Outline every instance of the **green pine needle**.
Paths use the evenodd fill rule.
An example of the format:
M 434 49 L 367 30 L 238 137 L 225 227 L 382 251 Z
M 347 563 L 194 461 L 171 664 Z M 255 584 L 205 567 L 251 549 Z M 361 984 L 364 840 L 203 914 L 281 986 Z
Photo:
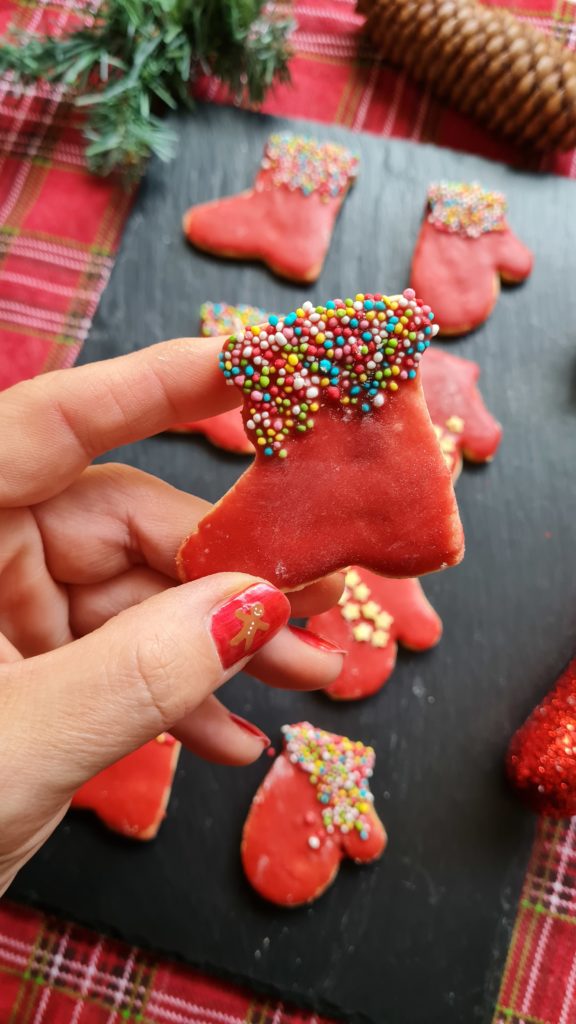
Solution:
M 62 84 L 71 93 L 77 106 L 87 108 L 88 114 L 85 133 L 88 143 L 86 153 L 91 169 L 103 175 L 120 168 L 131 176 L 138 175 L 151 152 L 166 161 L 174 155 L 177 138 L 158 115 L 166 108 L 191 107 L 190 82 L 205 72 L 219 77 L 236 97 L 260 103 L 275 79 L 288 81 L 288 35 L 293 25 L 290 19 L 263 12 L 263 0 L 105 0 L 93 27 L 80 29 L 63 38 L 40 37 L 12 31 L 0 44 L 0 74 L 11 71 L 16 83 L 43 80 Z

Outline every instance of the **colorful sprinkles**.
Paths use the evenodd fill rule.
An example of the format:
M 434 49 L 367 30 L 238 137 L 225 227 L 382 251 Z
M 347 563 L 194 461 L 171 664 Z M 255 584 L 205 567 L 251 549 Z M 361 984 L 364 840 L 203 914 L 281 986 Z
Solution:
M 421 356 L 438 330 L 432 311 L 416 297 L 413 289 L 406 289 L 402 295 L 359 294 L 354 298 L 336 299 L 316 308 L 310 301 L 284 317 L 270 316 L 265 325 L 249 327 L 228 339 L 220 356 L 220 367 L 229 384 L 241 389 L 246 399 L 245 426 L 264 455 L 285 458 L 288 454 L 286 440 L 313 428 L 315 415 L 322 406 L 329 405 L 364 414 L 377 410 L 385 403 L 387 394 L 395 392 L 402 384 L 415 378 Z
M 357 830 L 362 840 L 368 840 L 371 830 L 371 813 L 373 798 L 369 786 L 369 780 L 373 773 L 375 754 L 373 748 L 339 735 L 330 733 L 315 727 L 306 721 L 293 725 L 285 725 L 282 729 L 287 756 L 292 764 L 297 765 L 308 774 L 310 783 L 315 786 L 317 800 L 323 805 L 322 818 L 325 831 L 331 835 L 337 830 L 344 834 Z M 318 848 L 319 844 L 314 841 L 311 848 Z
M 478 183 L 465 183 L 442 182 L 431 184 L 427 195 L 429 208 L 428 221 L 438 228 L 470 238 L 478 238 L 484 233 L 505 230 L 507 226 L 505 219 L 507 204 L 505 196 L 501 192 L 484 190 Z
M 213 337 L 221 335 L 228 335 L 241 330 L 250 324 L 258 324 L 268 319 L 268 313 L 258 307 L 242 304 L 235 306 L 222 302 L 216 303 L 208 301 L 202 304 L 200 311 L 200 321 L 202 336 Z
M 327 200 L 344 195 L 357 175 L 359 162 L 358 157 L 341 145 L 329 142 L 325 143 L 287 133 L 277 133 L 270 136 L 265 147 L 261 165 L 262 171 L 270 171 L 274 186 L 285 186 L 294 191 L 299 190 L 307 197 L 316 191 L 322 199 Z

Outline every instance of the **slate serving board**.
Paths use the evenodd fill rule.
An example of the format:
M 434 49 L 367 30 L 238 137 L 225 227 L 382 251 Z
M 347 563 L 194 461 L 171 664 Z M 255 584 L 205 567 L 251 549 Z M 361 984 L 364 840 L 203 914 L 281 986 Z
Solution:
M 195 333 L 199 305 L 206 299 L 254 303 L 273 310 L 289 310 L 304 297 L 320 300 L 361 290 L 399 291 L 404 288 L 428 182 L 439 177 L 479 181 L 508 193 L 511 223 L 537 254 L 535 273 L 526 287 L 504 292 L 490 321 L 474 335 L 445 347 L 481 363 L 483 395 L 506 429 L 501 450 L 492 466 L 463 472 L 457 490 L 469 548 L 462 567 L 425 580 L 425 589 L 445 621 L 445 636 L 437 650 L 424 655 L 402 654 L 392 680 L 375 699 L 349 706 L 330 703 L 325 697 L 272 691 L 246 677 L 236 678 L 223 692 L 229 707 L 259 723 L 277 741 L 282 723 L 304 719 L 373 744 L 378 752 L 373 791 L 390 836 L 389 849 L 379 866 L 361 870 L 345 863 L 333 888 L 311 908 L 285 912 L 263 904 L 244 883 L 238 857 L 240 831 L 252 795 L 270 765 L 267 757 L 246 770 L 220 769 L 183 754 L 167 820 L 156 843 L 140 846 L 107 834 L 91 817 L 72 813 L 12 887 L 12 898 L 37 904 L 321 1010 L 373 1024 L 465 1024 L 490 1021 L 532 835 L 532 819 L 511 797 L 502 778 L 502 757 L 509 736 L 554 679 L 576 646 L 576 576 L 574 565 L 576 362 L 576 187 L 569 181 L 528 175 L 450 151 L 313 126 L 315 136 L 346 141 L 361 154 L 361 175 L 342 212 L 322 277 L 309 289 L 279 281 L 260 266 L 221 262 L 192 251 L 181 237 L 180 218 L 188 205 L 242 189 L 251 182 L 266 134 L 287 123 L 223 109 L 204 109 L 191 118 L 174 119 L 180 138 L 179 158 L 167 167 L 153 162 L 137 198 L 118 259 L 84 351 L 83 361 L 98 360 L 167 337 Z M 221 496 L 248 461 L 216 451 L 200 438 L 161 436 L 111 455 L 212 500 Z

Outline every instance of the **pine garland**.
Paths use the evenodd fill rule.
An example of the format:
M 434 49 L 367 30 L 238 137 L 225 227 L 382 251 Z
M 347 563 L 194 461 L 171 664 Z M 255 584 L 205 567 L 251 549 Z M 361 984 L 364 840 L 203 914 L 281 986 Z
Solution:
M 0 39 L 0 73 L 12 72 L 17 84 L 38 80 L 63 84 L 77 107 L 89 108 L 85 131 L 89 167 L 102 175 L 119 167 L 136 176 L 151 152 L 166 161 L 173 156 L 177 138 L 159 116 L 163 108 L 191 107 L 190 82 L 205 72 L 219 77 L 235 95 L 259 104 L 275 79 L 288 80 L 288 53 L 287 37 L 293 23 L 263 6 L 262 0 L 105 0 L 93 25 L 59 38 L 35 36 L 12 30 L 6 39 Z

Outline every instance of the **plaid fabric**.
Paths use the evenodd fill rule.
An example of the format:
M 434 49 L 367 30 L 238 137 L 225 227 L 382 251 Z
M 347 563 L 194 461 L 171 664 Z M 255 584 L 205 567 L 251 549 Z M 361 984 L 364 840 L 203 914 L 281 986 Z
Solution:
M 429 92 L 412 83 L 407 74 L 375 60 L 368 41 L 361 33 L 363 18 L 355 13 L 353 0 L 296 0 L 294 5 L 297 28 L 294 38 L 296 53 L 291 63 L 292 84 L 278 86 L 269 94 L 262 108 L 265 113 L 313 119 L 386 136 L 399 137 L 441 145 L 526 167 L 526 155 L 507 143 L 497 139 L 465 117 L 433 99 Z M 553 34 L 570 49 L 576 49 L 576 8 L 574 0 L 484 0 L 485 6 L 506 7 L 540 29 Z M 532 167 L 576 178 L 576 151 L 534 160 Z M 214 80 L 205 80 L 197 91 L 201 97 L 217 102 L 227 102 L 226 91 Z
M 576 1019 L 576 817 L 568 821 L 540 820 L 531 859 L 526 876 L 493 1024 L 572 1024 Z
M 97 302 L 108 277 L 131 197 L 119 184 L 90 177 L 84 168 L 78 116 L 62 101 L 60 89 L 41 85 L 14 96 L 6 79 L 0 82 L 0 388 L 47 370 L 71 364 L 86 337 Z M 4 903 L 0 908 L 0 1023 L 5 1024 L 114 1024 L 123 1020 L 157 1024 L 327 1024 L 319 1018 L 259 1000 L 235 988 L 76 927 Z M 266 101 L 264 112 L 338 123 L 353 129 L 442 144 L 521 164 L 521 155 L 415 87 L 405 74 L 374 61 L 366 40 L 358 47 L 362 20 L 354 12 L 353 0 L 294 0 L 298 26 L 292 68 L 293 87 L 278 86 Z M 576 1017 L 576 818 L 572 824 L 540 821 L 493 1024 L 574 1024 Z M 79 18 L 93 19 L 100 0 L 0 0 L 0 33 L 10 21 L 33 31 L 67 31 Z M 511 9 L 576 50 L 576 3 L 568 0 L 484 0 Z M 546 158 L 539 167 L 576 178 L 576 153 Z M 198 97 L 225 103 L 228 98 L 217 81 L 203 80 L 197 90 Z
M 0 389 L 37 373 L 72 364 L 87 335 L 100 296 L 113 265 L 113 257 L 130 202 L 130 194 L 118 183 L 105 182 L 86 172 L 78 117 L 71 106 L 61 102 L 61 88 L 44 85 L 26 88 L 15 95 L 7 78 L 0 82 Z M 0 0 L 0 32 L 9 22 L 29 31 L 64 32 L 78 22 L 77 11 L 83 7 L 89 24 L 98 5 L 90 0 L 54 0 L 34 3 Z
M 175 964 L 156 963 L 153 957 L 134 947 L 101 937 L 83 928 L 65 924 L 36 912 L 5 904 L 0 907 L 0 1021 L 4 1024 L 118 1024 L 122 1021 L 143 1024 L 330 1024 L 323 1018 L 256 997 L 224 982 L 211 980 L 199 973 Z

